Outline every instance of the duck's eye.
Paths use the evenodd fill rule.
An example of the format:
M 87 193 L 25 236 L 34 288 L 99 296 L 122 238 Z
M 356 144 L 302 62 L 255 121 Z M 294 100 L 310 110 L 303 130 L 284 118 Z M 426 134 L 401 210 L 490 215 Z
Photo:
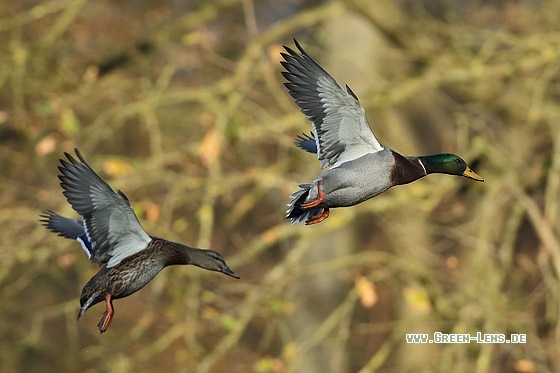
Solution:
M 456 158 L 455 163 L 460 164 L 461 162 L 458 158 L 457 160 Z

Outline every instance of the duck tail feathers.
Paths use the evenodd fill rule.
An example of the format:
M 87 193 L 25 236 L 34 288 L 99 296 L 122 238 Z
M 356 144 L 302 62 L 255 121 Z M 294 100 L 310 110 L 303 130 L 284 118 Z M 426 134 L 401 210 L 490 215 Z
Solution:
M 306 221 L 323 212 L 324 208 L 320 206 L 315 207 L 310 209 L 302 209 L 300 204 L 304 204 L 309 194 L 309 192 L 313 184 L 300 184 L 299 187 L 302 188 L 294 193 L 289 197 L 293 199 L 287 204 L 288 208 L 286 212 L 286 218 L 290 219 L 290 224 L 297 224 Z

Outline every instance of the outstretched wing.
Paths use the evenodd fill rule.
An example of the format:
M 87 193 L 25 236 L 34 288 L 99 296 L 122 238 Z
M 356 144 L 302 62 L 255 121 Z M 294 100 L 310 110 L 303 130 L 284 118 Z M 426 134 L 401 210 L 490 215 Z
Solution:
M 285 84 L 296 103 L 312 123 L 318 151 L 318 158 L 321 163 L 321 169 L 330 166 L 335 167 L 343 163 L 360 157 L 369 153 L 374 153 L 384 148 L 376 139 L 368 123 L 365 113 L 356 96 L 347 85 L 345 91 L 322 67 L 305 52 L 296 40 L 294 41 L 300 53 L 284 46 L 287 53 L 281 53 L 284 59 L 281 63 L 287 71 L 281 73 L 289 82 Z
M 100 263 L 107 263 L 107 267 L 113 267 L 119 263 L 125 258 L 145 249 L 151 239 L 141 226 L 127 198 L 121 191 L 115 192 L 86 162 L 77 149 L 74 149 L 79 161 L 67 153 L 65 154 L 69 162 L 61 159 L 60 173 L 59 177 L 63 193 L 74 210 L 81 216 L 84 223 L 85 232 L 92 246 L 91 260 Z

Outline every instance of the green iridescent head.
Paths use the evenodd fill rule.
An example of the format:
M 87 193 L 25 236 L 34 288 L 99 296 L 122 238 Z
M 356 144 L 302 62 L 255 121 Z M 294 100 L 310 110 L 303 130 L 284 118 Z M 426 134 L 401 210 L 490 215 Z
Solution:
M 485 180 L 471 170 L 463 159 L 456 155 L 452 154 L 436 154 L 438 155 L 421 156 L 419 158 L 425 169 L 427 174 L 435 173 L 439 173 L 463 176 L 474 180 L 483 182 Z

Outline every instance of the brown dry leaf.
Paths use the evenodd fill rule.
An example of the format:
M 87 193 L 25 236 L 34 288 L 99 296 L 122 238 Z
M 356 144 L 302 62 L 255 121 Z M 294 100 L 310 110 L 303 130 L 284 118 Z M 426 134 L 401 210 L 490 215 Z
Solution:
M 457 268 L 459 264 L 459 260 L 456 256 L 452 255 L 445 260 L 446 264 L 449 269 L 457 269 Z
M 148 328 L 153 324 L 156 319 L 155 315 L 153 313 L 145 312 L 144 312 L 138 320 L 137 325 L 143 329 L 147 329 Z
M 269 229 L 262 233 L 261 232 L 261 237 L 263 240 L 267 245 L 271 245 L 277 241 L 279 236 L 279 228 L 276 226 Z
M 355 279 L 355 286 L 358 292 L 361 304 L 365 308 L 371 308 L 376 304 L 378 300 L 378 296 L 375 287 L 374 283 L 373 283 L 363 276 L 360 276 Z
M 0 110 L 0 124 L 2 124 L 6 123 L 9 117 L 8 113 L 6 111 Z
M 110 176 L 116 176 L 125 175 L 131 173 L 132 169 L 133 169 L 131 164 L 125 161 L 118 159 L 110 159 L 103 164 L 103 168 L 105 173 Z
M 201 142 L 198 149 L 201 160 L 204 165 L 207 166 L 211 164 L 215 161 L 218 156 L 220 152 L 220 147 L 222 140 L 223 134 L 219 131 L 213 129 L 208 132 Z
M 516 361 L 514 365 L 514 369 L 518 372 L 528 373 L 531 372 L 535 372 L 536 370 L 535 364 L 533 361 L 526 359 L 521 359 Z
M 149 201 L 143 203 L 146 214 L 146 219 L 151 223 L 156 223 L 159 221 L 160 213 L 160 207 L 156 203 L 150 202 Z
M 43 156 L 49 154 L 50 154 L 56 149 L 57 141 L 57 140 L 54 134 L 50 134 L 45 137 L 36 144 L 35 149 L 35 153 L 39 156 Z
M 73 253 L 66 253 L 57 257 L 57 264 L 62 268 L 67 269 L 74 266 L 75 263 L 77 258 L 75 254 Z
M 280 53 L 285 51 L 284 50 L 281 44 L 272 44 L 267 48 L 267 52 L 268 56 L 271 60 L 276 61 L 281 57 Z

